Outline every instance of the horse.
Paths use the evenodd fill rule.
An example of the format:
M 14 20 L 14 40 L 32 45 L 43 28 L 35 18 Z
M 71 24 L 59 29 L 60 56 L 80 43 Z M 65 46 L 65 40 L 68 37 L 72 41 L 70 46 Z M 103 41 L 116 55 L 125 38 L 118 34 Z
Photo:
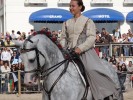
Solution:
M 86 86 L 86 85 L 82 76 L 77 67 L 76 68 L 77 64 L 71 61 L 67 61 L 69 60 L 67 58 L 66 60 L 63 54 L 59 48 L 56 43 L 55 43 L 48 37 L 47 33 L 43 32 L 36 32 L 39 34 L 29 36 L 23 43 L 15 42 L 15 44 L 20 46 L 21 48 L 21 54 L 20 56 L 23 62 L 24 62 L 25 70 L 25 75 L 24 82 L 26 85 L 33 86 L 37 84 L 37 80 L 40 72 L 42 75 L 43 81 L 43 85 L 42 100 L 93 100 L 92 94 L 90 88 L 88 88 L 88 90 L 86 93 L 87 94 L 85 97 Z M 117 76 L 113 70 L 111 70 L 110 73 L 111 74 L 114 81 L 117 85 L 118 81 Z M 108 68 L 104 69 L 107 70 L 108 70 Z M 111 73 L 113 72 L 113 74 L 112 75 Z M 46 34 L 41 34 L 44 33 Z

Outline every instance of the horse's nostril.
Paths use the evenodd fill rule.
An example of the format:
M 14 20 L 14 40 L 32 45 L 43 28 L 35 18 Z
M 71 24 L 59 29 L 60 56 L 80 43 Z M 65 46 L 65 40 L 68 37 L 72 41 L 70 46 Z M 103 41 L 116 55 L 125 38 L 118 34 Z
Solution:
M 35 59 L 30 59 L 29 62 L 33 63 Z
M 32 82 L 29 82 L 29 84 L 32 84 Z

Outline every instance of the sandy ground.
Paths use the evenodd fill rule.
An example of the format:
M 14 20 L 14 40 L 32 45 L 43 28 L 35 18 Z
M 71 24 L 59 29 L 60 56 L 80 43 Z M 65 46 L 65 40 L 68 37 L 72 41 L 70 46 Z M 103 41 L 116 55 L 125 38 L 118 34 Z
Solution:
M 42 100 L 42 96 L 41 93 L 39 94 L 21 94 L 21 96 L 17 96 L 16 94 L 0 94 L 0 100 Z M 131 90 L 130 90 L 124 93 L 124 97 L 125 99 L 123 100 L 133 100 L 133 89 Z
M 42 100 L 42 96 L 41 93 L 39 94 L 21 94 L 21 96 L 19 96 L 15 94 L 0 94 L 0 100 Z
M 125 99 L 123 100 L 133 100 L 133 89 L 129 90 L 124 93 L 124 97 Z

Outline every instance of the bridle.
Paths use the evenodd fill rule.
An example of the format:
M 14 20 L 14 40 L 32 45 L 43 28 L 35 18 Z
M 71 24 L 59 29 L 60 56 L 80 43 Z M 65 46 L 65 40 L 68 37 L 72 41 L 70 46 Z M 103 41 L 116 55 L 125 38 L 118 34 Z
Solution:
M 36 56 L 37 57 L 33 58 L 37 60 L 37 68 L 34 69 L 29 71 L 23 71 L 26 73 L 31 73 L 36 72 L 37 74 L 41 73 L 39 74 L 45 73 L 47 73 L 42 76 L 45 77 L 49 75 L 51 73 L 58 68 L 67 61 L 70 59 L 66 59 L 60 62 L 55 65 L 53 65 L 53 66 L 49 68 L 44 70 L 44 68 L 45 64 L 44 63 L 41 67 L 39 60 L 39 55 L 40 53 L 42 57 L 46 60 L 45 56 L 44 55 L 41 51 L 36 48 L 34 48 L 26 49 L 26 45 L 28 41 L 29 42 L 33 43 L 33 41 L 29 38 L 25 40 L 23 47 L 20 52 L 23 53 L 30 52 L 31 51 L 35 51 L 36 55 Z
M 53 65 L 53 66 L 49 68 L 44 70 L 45 62 L 41 67 L 39 59 L 39 53 L 46 61 L 46 59 L 42 52 L 36 48 L 34 48 L 26 49 L 26 45 L 28 41 L 29 42 L 33 43 L 33 42 L 30 38 L 32 37 L 29 37 L 29 38 L 25 40 L 23 47 L 23 49 L 21 49 L 21 53 L 27 53 L 25 52 L 35 51 L 36 55 L 35 59 L 37 60 L 37 68 L 34 69 L 29 71 L 23 71 L 26 73 L 31 73 L 35 72 L 37 74 L 35 75 L 40 77 L 40 74 L 44 74 L 41 76 L 44 78 L 48 76 L 50 76 L 48 75 L 57 69 L 62 65 L 65 64 L 65 66 L 61 73 L 60 73 L 58 77 L 53 84 L 49 90 L 46 90 L 44 83 L 43 81 L 43 88 L 47 94 L 49 99 L 50 100 L 51 100 L 51 93 L 57 83 L 65 73 L 68 67 L 68 65 L 70 61 L 75 65 L 74 63 L 75 61 L 74 62 L 74 57 L 71 56 L 74 56 L 70 54 L 70 52 L 68 53 L 67 51 L 67 53 L 69 57 L 60 62 L 55 65 Z M 84 94 L 81 100 L 87 100 L 87 97 L 89 85 L 86 75 L 86 73 L 82 73 L 82 74 L 85 79 L 87 85 L 86 86 Z M 85 68 L 81 69 L 82 66 L 78 69 L 82 70 Z M 83 65 L 82 63 L 81 65 Z
M 45 63 L 42 67 L 40 64 L 39 59 L 39 54 L 41 54 L 45 60 L 45 56 L 42 54 L 43 53 L 36 48 L 32 48 L 30 49 L 21 49 L 21 53 L 27 53 L 25 52 L 35 51 L 36 55 L 37 56 L 33 59 L 37 59 L 37 66 L 38 64 L 37 68 L 34 69 L 29 71 L 23 71 L 26 73 L 31 73 L 35 72 L 39 74 L 40 73 L 42 73 L 42 69 L 45 65 Z
M 31 73 L 35 72 L 37 76 L 40 76 L 38 75 L 42 73 L 42 69 L 45 65 L 44 63 L 42 67 L 40 64 L 39 59 L 39 54 L 45 59 L 46 59 L 42 52 L 40 51 L 36 48 L 34 48 L 26 49 L 26 46 L 27 42 L 33 43 L 33 42 L 30 38 L 32 37 L 30 37 L 24 41 L 23 48 L 21 48 L 20 52 L 23 53 L 30 52 L 31 51 L 35 51 L 36 55 L 36 56 L 37 57 L 33 58 L 37 60 L 37 68 L 34 69 L 29 71 L 23 71 L 26 73 Z

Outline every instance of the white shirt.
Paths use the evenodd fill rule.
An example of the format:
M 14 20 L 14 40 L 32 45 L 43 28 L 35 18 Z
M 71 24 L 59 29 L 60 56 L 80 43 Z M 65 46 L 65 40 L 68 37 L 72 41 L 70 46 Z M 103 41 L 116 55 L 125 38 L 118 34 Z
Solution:
M 115 36 L 118 40 L 119 35 L 119 31 L 117 32 L 115 32 Z
M 16 37 L 16 35 L 15 34 L 11 34 L 12 39 L 15 39 Z
M 1 60 L 5 61 L 7 61 L 5 60 L 10 61 L 11 57 L 11 56 L 10 52 L 6 51 L 3 51 L 1 54 Z
M 13 59 L 12 65 L 13 64 L 17 64 L 22 62 L 23 61 L 19 58 L 20 59 Z
M 5 66 L 1 66 L 1 72 L 4 73 L 12 71 L 11 70 L 8 65 L 6 69 Z M 5 74 L 2 74 L 2 78 L 5 78 Z M 9 74 L 8 73 L 8 75 L 9 75 Z
M 12 73 L 14 82 L 17 82 L 18 80 L 18 79 L 14 73 Z
M 129 67 L 128 65 L 127 67 L 128 71 L 133 72 L 133 66 Z

